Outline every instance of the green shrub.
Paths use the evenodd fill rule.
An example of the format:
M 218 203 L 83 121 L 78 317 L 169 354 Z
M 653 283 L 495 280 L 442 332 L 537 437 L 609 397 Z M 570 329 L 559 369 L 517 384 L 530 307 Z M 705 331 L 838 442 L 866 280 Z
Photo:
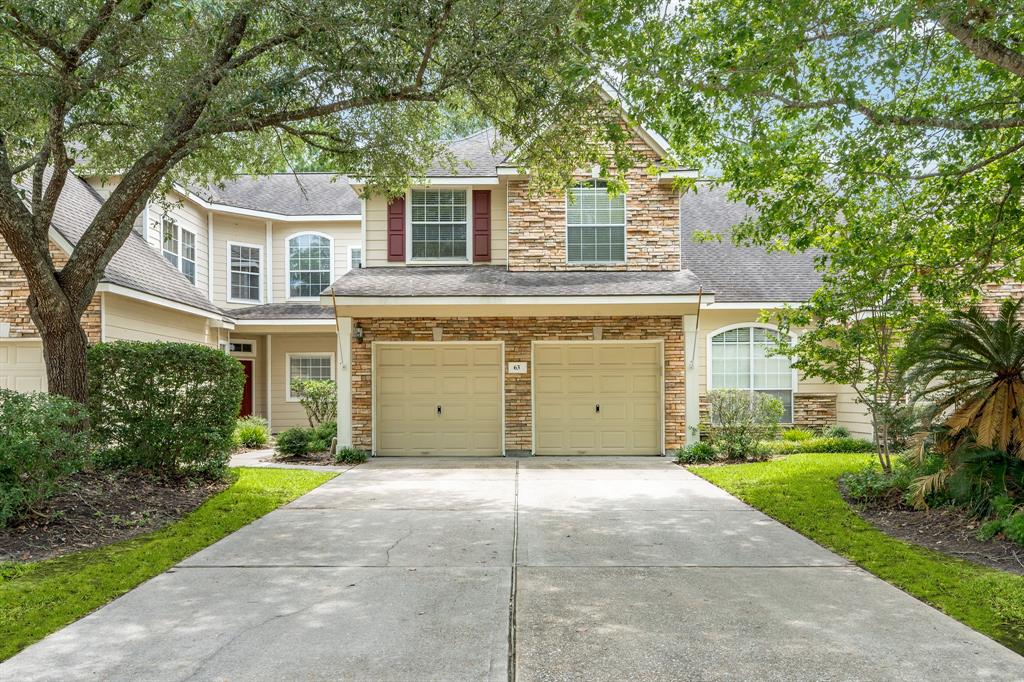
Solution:
M 707 442 L 700 441 L 679 449 L 676 451 L 676 461 L 681 464 L 694 464 L 712 462 L 717 456 L 717 452 L 714 446 Z
M 320 440 L 324 440 L 330 443 L 337 435 L 337 424 L 333 421 L 328 421 L 319 425 L 313 429 L 316 438 Z
M 169 474 L 188 472 L 221 475 L 228 461 L 244 385 L 244 374 L 240 363 L 219 350 L 195 344 L 158 342 L 119 342 L 94 344 L 88 351 L 89 405 L 93 441 L 97 449 L 97 462 L 105 466 L 146 469 Z
M 801 453 L 845 453 L 874 452 L 874 447 L 870 441 L 853 438 L 834 438 L 817 437 L 798 441 L 784 440 L 764 441 L 759 444 L 760 448 L 772 455 L 796 454 Z
M 888 498 L 892 501 L 909 506 L 913 481 L 923 475 L 927 475 L 941 468 L 944 459 L 936 455 L 928 455 L 923 460 L 906 455 L 901 455 L 894 459 L 891 473 L 883 472 L 879 463 L 875 461 L 861 469 L 843 476 L 842 481 L 850 498 L 859 501 L 870 501 Z
M 791 428 L 789 429 L 783 430 L 781 436 L 784 441 L 792 441 L 796 442 L 809 440 L 814 437 L 814 433 L 808 429 L 798 428 Z
M 85 411 L 80 405 L 63 397 L 41 393 L 24 394 L 0 389 L 0 526 L 4 526 L 20 514 L 34 509 L 60 488 L 62 479 L 81 468 L 87 453 L 87 434 L 82 430 Z
M 256 448 L 264 447 L 269 442 L 269 431 L 267 422 L 265 418 L 254 416 L 250 416 L 237 420 L 233 440 L 237 447 Z
M 773 438 L 779 432 L 779 423 L 784 411 L 784 406 L 779 399 L 761 393 L 735 390 L 713 390 L 707 395 L 713 424 L 709 430 L 709 435 L 719 452 L 729 459 L 738 459 L 761 456 L 757 442 Z
M 276 450 L 280 455 L 289 456 L 301 456 L 310 453 L 310 441 L 313 434 L 312 430 L 299 427 L 287 429 L 276 436 Z
M 341 464 L 359 464 L 367 461 L 368 457 L 367 452 L 350 447 L 342 447 L 334 454 L 334 462 Z
M 830 426 L 822 430 L 821 437 L 828 438 L 848 438 L 852 435 L 850 431 L 847 427 L 836 425 Z
M 294 380 L 291 385 L 293 394 L 298 395 L 300 403 L 306 411 L 310 427 L 314 427 L 332 421 L 336 419 L 337 398 L 336 383 L 332 380 Z
M 308 446 L 310 453 L 322 453 L 330 450 L 331 441 L 320 437 L 315 435 L 310 440 Z

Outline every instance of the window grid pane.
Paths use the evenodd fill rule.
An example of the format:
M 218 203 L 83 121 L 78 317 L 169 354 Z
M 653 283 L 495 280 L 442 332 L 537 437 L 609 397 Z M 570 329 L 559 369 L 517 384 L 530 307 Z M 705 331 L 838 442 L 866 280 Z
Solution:
M 260 267 L 260 250 L 256 248 L 236 245 L 231 245 L 230 270 L 231 287 L 230 298 L 235 300 L 254 301 L 258 302 L 261 298 Z
M 613 197 L 609 195 L 606 183 L 599 181 L 581 183 L 570 189 L 567 204 L 567 253 L 569 262 L 621 262 L 625 260 L 625 204 L 623 194 Z
M 778 335 L 776 331 L 758 327 L 742 327 L 722 332 L 712 337 L 711 350 L 711 386 L 716 389 L 732 389 L 749 390 L 778 397 L 784 404 L 783 423 L 791 423 L 793 416 L 793 401 L 792 370 L 789 357 L 772 354 Z
M 289 240 L 289 295 L 293 297 L 316 297 L 332 283 L 330 239 L 316 235 L 299 235 Z
M 165 258 L 173 265 L 177 268 L 179 263 L 179 258 L 180 248 L 178 227 L 174 221 L 167 217 L 162 218 L 162 233 L 163 253 Z
M 196 281 L 196 269 L 195 234 L 182 228 L 180 231 L 181 265 L 181 270 L 193 285 Z
M 327 355 L 293 356 L 289 358 L 289 372 L 290 382 L 287 388 L 289 397 L 293 397 L 292 383 L 299 380 L 330 380 L 332 376 L 332 357 Z
M 357 269 L 362 267 L 362 261 L 361 248 L 352 247 L 350 251 L 350 267 L 353 269 Z
M 467 242 L 468 220 L 466 191 L 457 190 L 412 190 L 411 195 L 412 258 L 419 260 L 465 260 L 467 256 Z

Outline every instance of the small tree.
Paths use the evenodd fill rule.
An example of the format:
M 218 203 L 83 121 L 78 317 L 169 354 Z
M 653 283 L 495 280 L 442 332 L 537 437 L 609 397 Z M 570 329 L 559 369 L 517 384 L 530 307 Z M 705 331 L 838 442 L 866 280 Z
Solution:
M 723 455 L 731 459 L 742 458 L 758 454 L 758 442 L 772 438 L 778 434 L 780 421 L 784 412 L 784 406 L 779 399 L 762 393 L 728 389 L 712 390 L 708 396 L 712 425 L 709 430 Z
M 311 428 L 327 422 L 336 420 L 337 395 L 336 388 L 336 382 L 332 380 L 292 380 L 292 392 L 299 396 L 299 401 L 306 411 L 309 424 Z

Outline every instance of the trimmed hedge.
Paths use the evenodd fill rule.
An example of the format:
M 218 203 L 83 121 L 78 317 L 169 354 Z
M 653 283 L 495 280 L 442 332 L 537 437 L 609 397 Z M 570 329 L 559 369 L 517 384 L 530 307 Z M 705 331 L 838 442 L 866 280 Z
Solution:
M 780 440 L 776 441 L 761 441 L 758 449 L 769 455 L 808 453 L 852 453 L 873 452 L 875 448 L 872 442 L 862 439 L 847 437 L 816 437 L 797 441 Z
M 85 410 L 79 404 L 61 396 L 38 393 L 26 394 L 0 389 L 0 526 L 4 526 L 17 516 L 36 507 L 61 488 L 61 479 L 81 469 L 87 454 L 87 437 L 84 431 Z
M 93 345 L 88 351 L 89 409 L 98 464 L 115 467 L 148 469 L 168 474 L 191 472 L 220 475 L 228 463 L 244 385 L 244 373 L 240 363 L 218 349 L 188 343 L 118 341 Z

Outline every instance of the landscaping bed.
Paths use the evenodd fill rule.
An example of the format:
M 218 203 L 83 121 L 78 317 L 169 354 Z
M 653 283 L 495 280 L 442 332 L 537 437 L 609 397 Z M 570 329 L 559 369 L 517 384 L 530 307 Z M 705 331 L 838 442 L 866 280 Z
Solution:
M 843 498 L 837 482 L 841 475 L 862 469 L 873 458 L 862 454 L 797 454 L 771 461 L 713 467 L 691 466 L 692 472 L 719 486 L 772 517 L 890 583 L 1019 653 L 1024 653 L 1024 576 L 943 554 L 884 533 L 859 515 Z
M 159 529 L 191 512 L 213 495 L 228 487 L 230 481 L 201 478 L 157 478 L 147 472 L 116 471 L 80 471 L 69 477 L 63 489 L 46 501 L 45 507 L 33 514 L 26 515 L 13 525 L 0 528 L 0 561 L 35 561 L 105 545 Z
M 30 644 L 80 618 L 216 541 L 334 477 L 335 473 L 299 470 L 240 468 L 227 488 L 209 498 L 194 511 L 156 531 L 106 546 L 36 562 L 0 562 L 0 661 L 8 658 Z

